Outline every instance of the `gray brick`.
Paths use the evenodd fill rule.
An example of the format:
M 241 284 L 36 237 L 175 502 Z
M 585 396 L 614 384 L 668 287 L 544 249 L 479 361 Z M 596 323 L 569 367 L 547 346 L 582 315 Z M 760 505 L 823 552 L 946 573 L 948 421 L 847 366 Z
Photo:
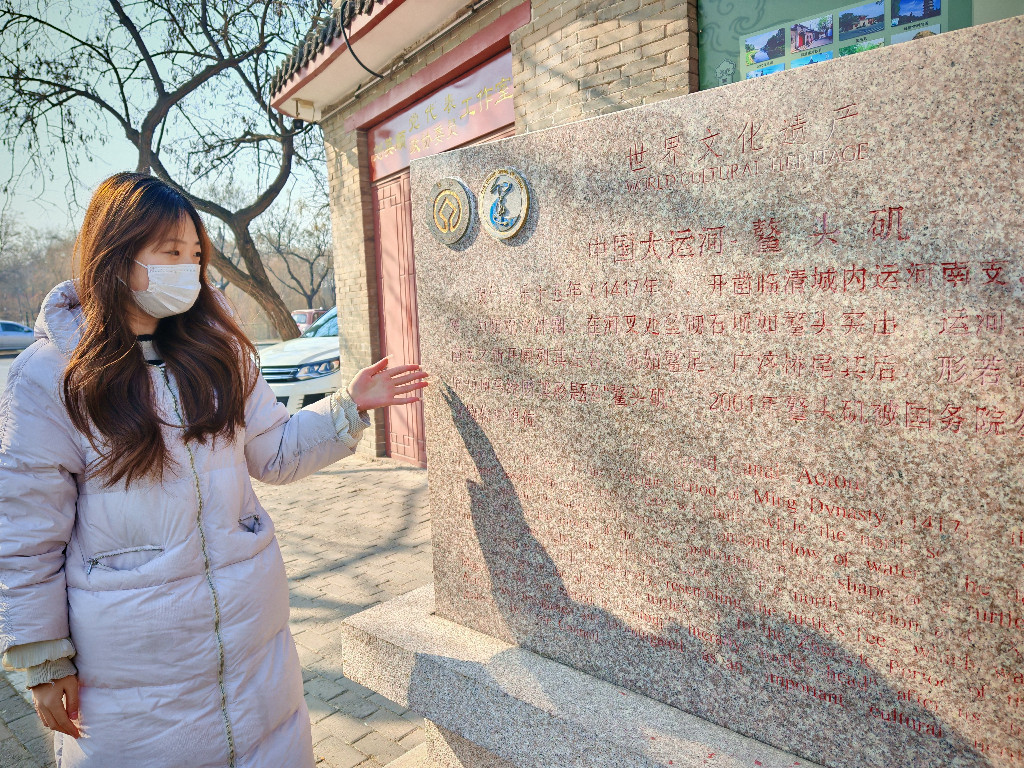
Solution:
M 346 677 L 342 677 L 335 680 L 338 684 L 343 686 L 347 690 L 352 692 L 357 695 L 367 698 L 377 695 L 376 692 Z
M 403 713 L 402 717 L 407 720 L 418 728 L 424 728 L 425 719 L 422 715 L 414 711 L 411 710 Z
M 25 743 L 25 747 L 38 762 L 43 765 L 54 765 L 53 731 L 47 730 L 45 734 L 40 736 Z
M 379 709 L 379 706 L 360 696 L 351 692 L 347 692 L 331 700 L 332 705 L 340 711 L 359 718 L 364 718 L 368 717 Z
M 407 711 L 407 709 L 399 704 L 378 693 L 375 693 L 367 698 L 368 700 L 387 710 L 396 715 L 401 715 Z
M 331 705 L 319 698 L 308 693 L 305 698 L 309 713 L 311 722 L 315 723 L 327 717 L 336 711 Z
M 0 764 L 6 768 L 8 766 L 34 766 L 38 765 L 30 753 L 14 738 L 8 738 L 0 742 Z
M 410 750 L 424 743 L 426 739 L 426 735 L 422 728 L 416 728 L 398 741 L 399 745 L 405 749 Z
M 48 730 L 41 722 L 34 711 L 28 714 L 11 721 L 7 721 L 7 725 L 17 738 L 24 744 L 45 734 Z
M 406 750 L 396 743 L 388 739 L 378 732 L 375 731 L 353 743 L 353 747 L 367 756 L 376 758 L 379 762 L 386 763 L 401 756 Z
M 374 730 L 361 719 L 340 712 L 336 712 L 312 725 L 313 742 L 316 744 L 330 736 L 336 737 L 347 743 L 351 743 Z
M 33 708 L 19 695 L 0 703 L 0 720 L 10 723 L 14 720 L 21 718 L 28 714 L 34 714 Z
M 416 728 L 414 725 L 397 714 L 383 707 L 365 719 L 366 724 L 370 726 L 373 730 L 380 733 L 391 741 L 397 742 Z
M 403 756 L 389 763 L 387 768 L 430 768 L 435 764 L 431 761 L 427 743 L 423 743 L 414 747 Z
M 304 684 L 304 689 L 307 694 L 311 694 L 325 701 L 329 701 L 345 692 L 345 688 L 331 680 L 316 675 Z
M 353 768 L 366 760 L 366 755 L 334 736 L 330 736 L 314 746 L 314 754 L 318 760 L 323 759 L 325 764 L 330 768 Z

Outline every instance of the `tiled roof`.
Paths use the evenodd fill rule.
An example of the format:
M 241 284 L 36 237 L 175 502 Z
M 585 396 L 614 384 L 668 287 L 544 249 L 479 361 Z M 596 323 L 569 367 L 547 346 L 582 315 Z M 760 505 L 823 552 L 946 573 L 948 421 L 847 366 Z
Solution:
M 270 92 L 272 96 L 280 91 L 293 74 L 308 64 L 328 46 L 335 39 L 342 37 L 342 25 L 349 30 L 356 15 L 371 15 L 376 4 L 381 4 L 385 0 L 349 0 L 340 5 L 329 17 L 316 19 L 307 33 L 277 70 L 270 81 Z

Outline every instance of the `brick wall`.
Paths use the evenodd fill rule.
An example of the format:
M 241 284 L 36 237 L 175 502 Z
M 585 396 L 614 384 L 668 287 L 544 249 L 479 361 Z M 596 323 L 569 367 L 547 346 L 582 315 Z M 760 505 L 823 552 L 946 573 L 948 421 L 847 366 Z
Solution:
M 611 3 L 594 0 L 533 0 L 531 21 L 511 35 L 516 129 L 518 134 L 675 96 L 697 90 L 696 0 L 621 0 Z M 373 217 L 365 133 L 344 131 L 345 119 L 520 4 L 523 0 L 493 0 L 449 33 L 410 58 L 385 81 L 377 82 L 350 105 L 325 107 L 322 121 L 330 189 L 342 370 L 345 381 L 381 356 L 373 233 Z M 383 456 L 385 445 L 383 417 L 376 411 L 374 430 L 361 441 L 359 453 Z
M 621 0 L 612 3 L 595 0 L 532 0 L 532 21 L 512 34 L 514 94 L 517 133 L 523 133 L 669 98 L 698 90 L 696 0 Z

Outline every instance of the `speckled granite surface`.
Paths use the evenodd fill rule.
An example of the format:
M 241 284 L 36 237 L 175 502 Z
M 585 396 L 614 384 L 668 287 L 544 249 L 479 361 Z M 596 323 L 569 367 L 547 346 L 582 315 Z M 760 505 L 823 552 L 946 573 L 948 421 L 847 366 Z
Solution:
M 433 587 L 424 587 L 348 618 L 341 626 L 346 676 L 427 717 L 438 729 L 427 729 L 435 768 L 625 768 L 667 768 L 671 766 L 716 766 L 720 768 L 790 768 L 797 762 L 792 755 L 531 652 L 434 615 Z M 814 768 L 815 764 L 800 759 L 799 765 Z
M 1021 766 L 1024 762 L 1024 518 L 1020 499 L 1024 437 L 1024 274 L 1020 160 L 1024 23 L 1018 18 L 904 44 L 413 163 L 412 174 L 419 316 L 423 363 L 436 379 L 425 405 L 439 615 L 833 768 Z M 442 177 L 457 177 L 475 191 L 492 170 L 515 167 L 530 185 L 533 210 L 521 233 L 501 244 L 473 225 L 460 244 L 442 246 L 427 231 L 428 190 Z

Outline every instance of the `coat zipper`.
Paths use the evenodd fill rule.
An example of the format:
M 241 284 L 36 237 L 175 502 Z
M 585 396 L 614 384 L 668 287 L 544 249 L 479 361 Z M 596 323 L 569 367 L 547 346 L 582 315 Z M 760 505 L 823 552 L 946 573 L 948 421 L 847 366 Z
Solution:
M 123 548 L 107 552 L 97 553 L 87 559 L 88 567 L 86 573 L 90 574 L 94 567 L 100 565 L 100 561 L 104 558 L 124 554 L 147 551 L 163 551 L 163 548 L 155 545 L 144 545 L 133 547 Z
M 196 522 L 200 537 L 206 579 L 211 593 L 214 610 L 214 629 L 218 650 L 218 681 L 220 692 L 221 711 L 224 722 L 229 754 L 228 768 L 236 768 L 236 753 L 232 726 L 227 709 L 227 698 L 225 678 L 225 656 L 221 628 L 221 615 L 218 592 L 214 583 L 207 546 L 206 536 L 202 521 L 202 516 L 204 505 L 200 480 L 196 469 L 194 453 L 184 438 L 183 444 L 189 458 L 190 467 L 195 485 L 198 507 Z M 178 399 L 171 385 L 166 366 L 160 366 L 166 388 L 171 397 L 180 428 L 184 433 L 185 425 Z

